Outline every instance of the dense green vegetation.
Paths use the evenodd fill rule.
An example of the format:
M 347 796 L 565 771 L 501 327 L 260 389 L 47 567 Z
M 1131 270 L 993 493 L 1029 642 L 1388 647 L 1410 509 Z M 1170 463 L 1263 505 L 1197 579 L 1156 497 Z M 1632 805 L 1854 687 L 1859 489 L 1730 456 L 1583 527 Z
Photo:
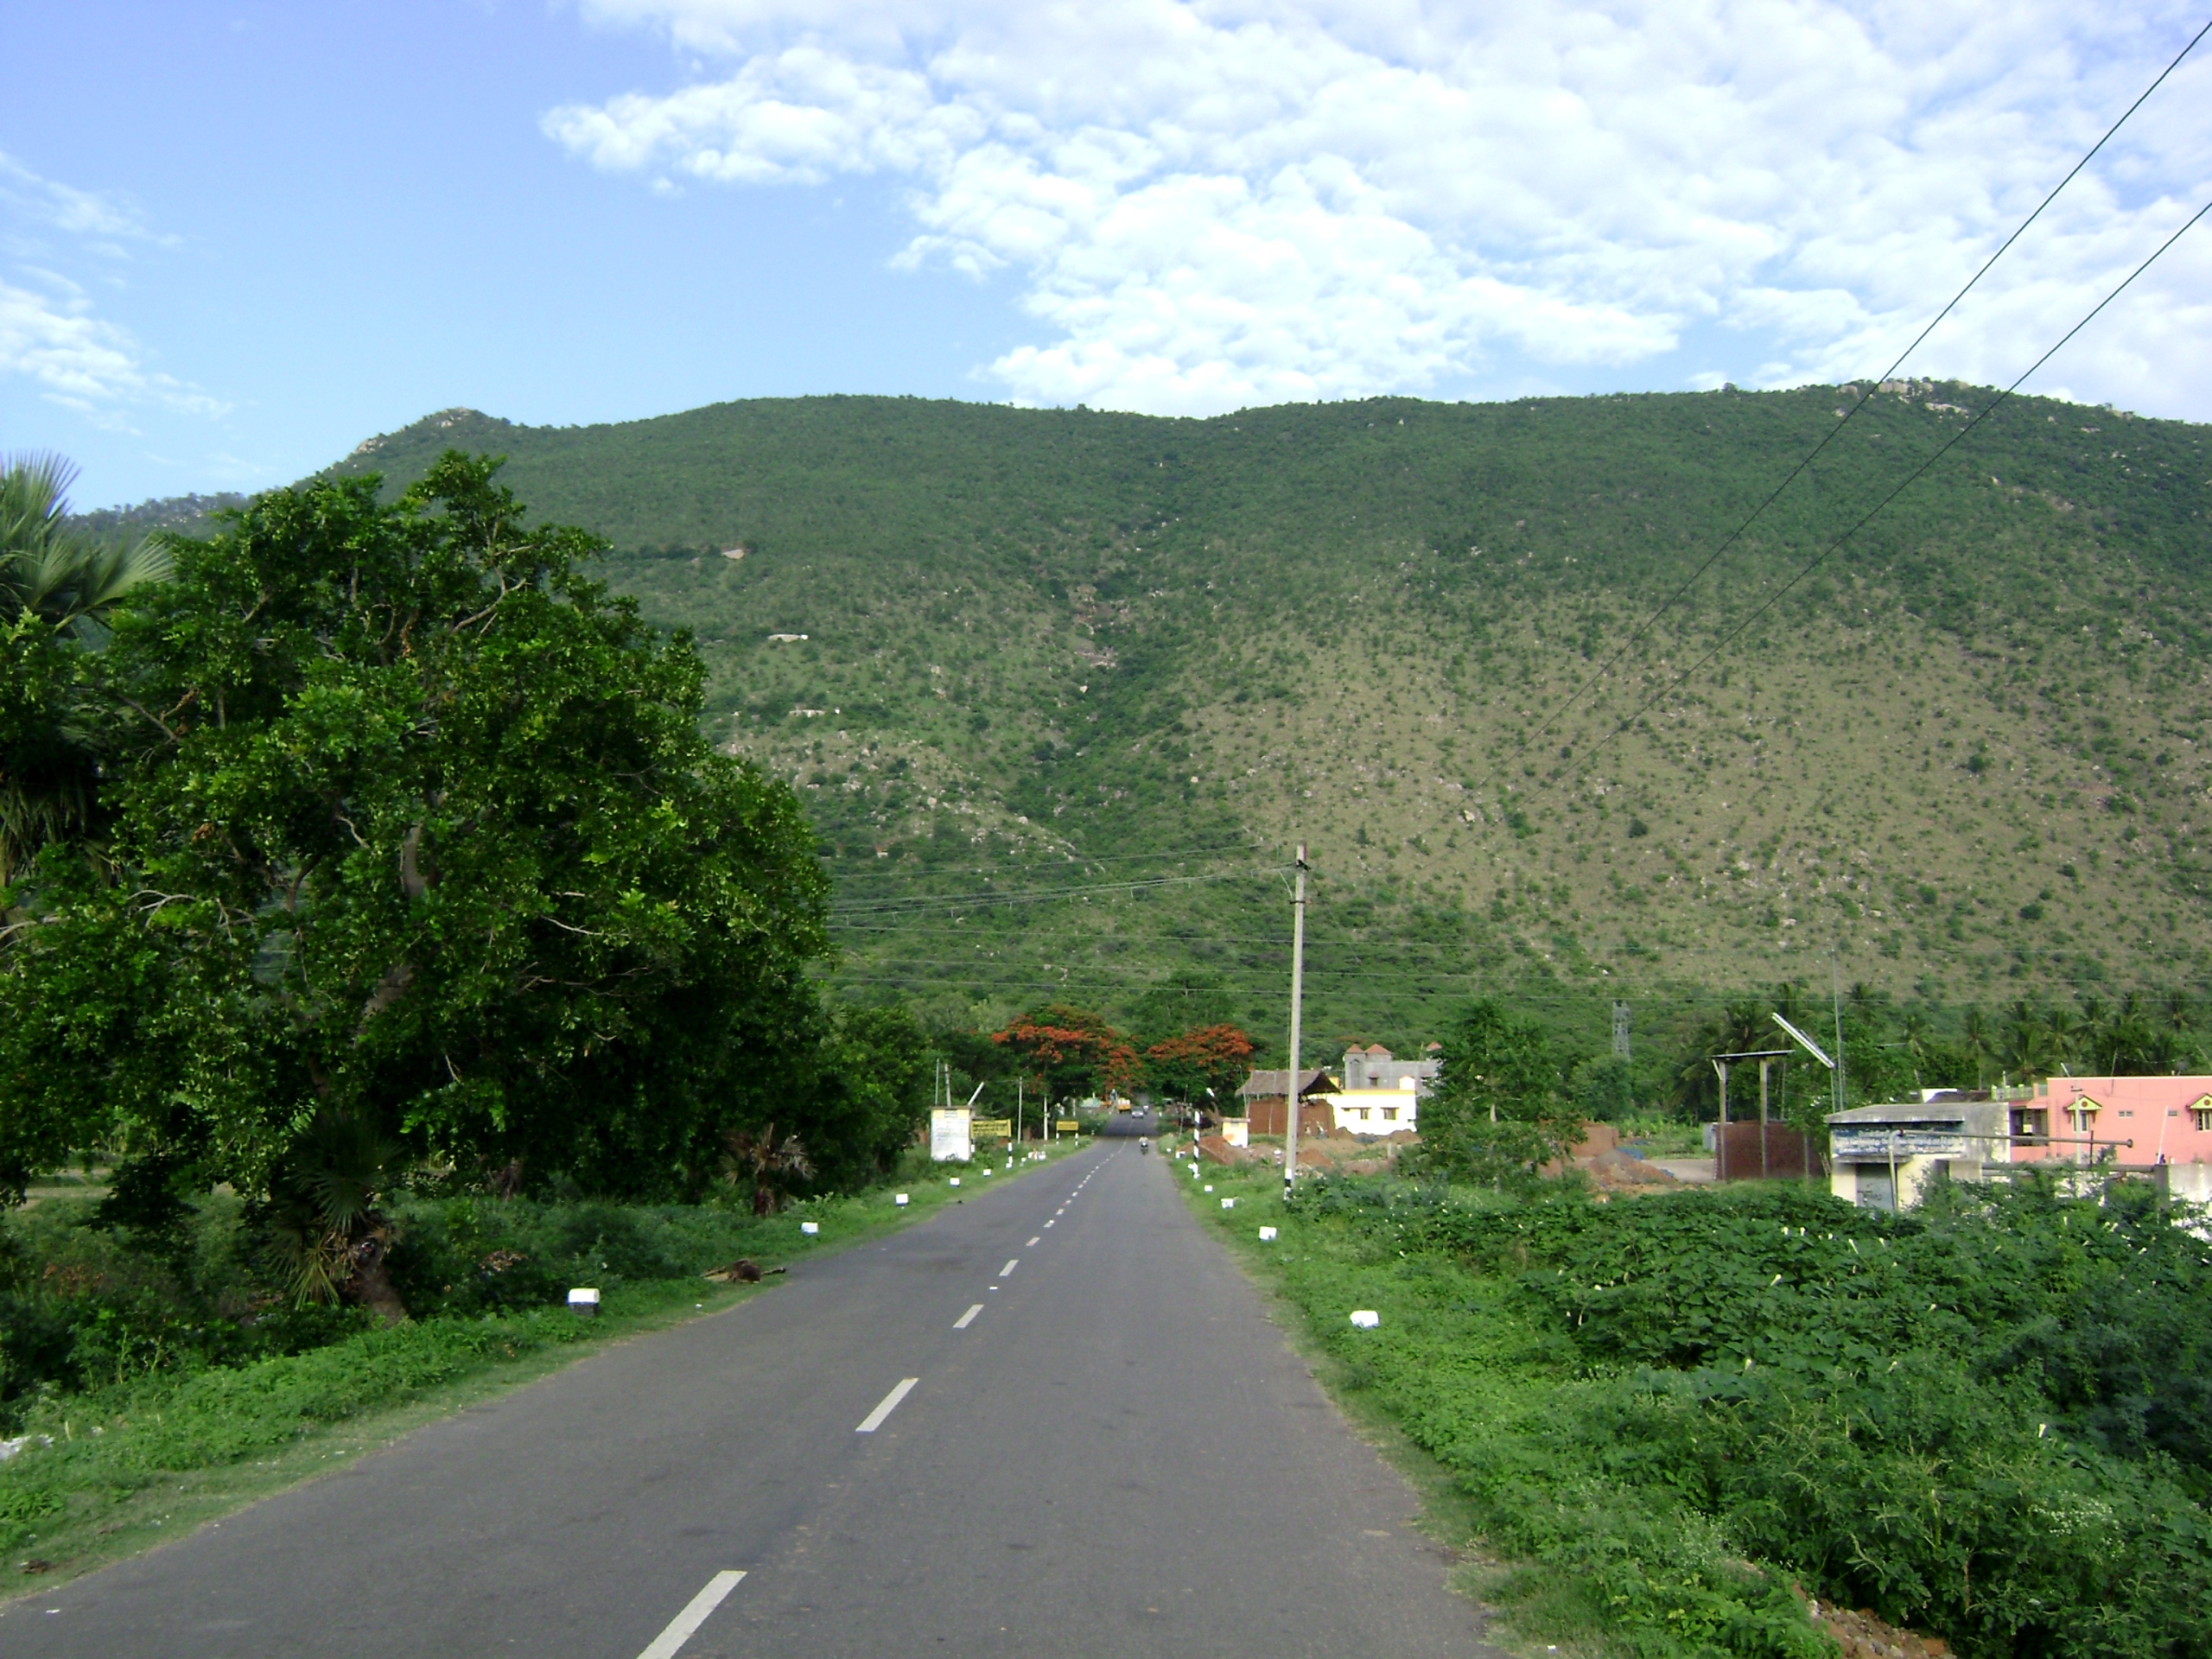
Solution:
M 77 1160 L 112 1170 L 96 1224 L 122 1241 L 115 1298 L 91 1294 L 67 1255 L 29 1262 L 41 1296 L 15 1302 L 0 1335 L 0 1401 L 137 1370 L 245 1362 L 334 1334 L 316 1306 L 365 1309 L 389 1325 L 448 1305 L 453 1275 L 412 1269 L 428 1234 L 404 1206 L 426 1189 L 690 1202 L 734 1192 L 758 1214 L 798 1197 L 861 1188 L 904 1155 L 926 1109 L 927 1039 L 907 1014 L 826 999 L 806 968 L 824 954 L 823 879 L 790 788 L 709 747 L 699 730 L 702 664 L 582 572 L 599 550 L 582 531 L 531 525 L 486 463 L 449 454 L 397 501 L 354 480 L 263 495 L 205 540 L 105 546 L 64 518 L 55 466 L 13 466 L 0 480 L 8 674 L 0 715 L 0 1200 L 19 1201 L 39 1173 Z M 240 1194 L 255 1282 L 293 1313 L 211 1292 L 184 1295 L 194 1215 L 212 1192 Z M 549 1294 L 535 1266 L 496 1282 L 518 1305 Z
M 2005 1188 L 1941 1187 L 1925 1211 L 1902 1217 L 1853 1210 L 1820 1194 L 1777 1185 L 1598 1204 L 1557 1187 L 1420 1186 L 1376 1179 L 1317 1183 L 1281 1221 L 1281 1238 L 1252 1259 L 1305 1313 L 1347 1382 L 1452 1472 L 1489 1548 L 1520 1566 L 1491 1592 L 1540 1640 L 1599 1636 L 1634 1655 L 1808 1656 L 1830 1650 L 1790 1589 L 1942 1636 L 1967 1656 L 2200 1656 L 2212 1651 L 2212 1259 L 2151 1188 L 2115 1185 L 2088 1202 L 2030 1180 Z M 1199 1212 L 1249 1254 L 1249 1229 L 1207 1201 Z M 1222 1192 L 1263 1192 L 1266 1176 L 1216 1177 Z M 1379 1330 L 1349 1327 L 1351 1307 L 1377 1309 Z
M 616 427 L 533 429 L 454 410 L 368 443 L 340 469 L 410 480 L 450 443 L 509 455 L 508 479 L 542 511 L 611 539 L 610 575 L 654 623 L 691 630 L 709 665 L 707 730 L 795 786 L 823 843 L 843 984 L 916 996 L 941 1023 L 988 1026 L 1056 994 L 1136 1025 L 1133 1004 L 1172 981 L 1222 999 L 1221 1014 L 1278 1044 L 1288 921 L 1273 875 L 1297 839 L 1315 849 L 1308 1031 L 1415 1046 L 1480 982 L 1595 1046 L 1620 995 L 1636 1004 L 1639 1033 L 1694 1028 L 1746 984 L 1840 976 L 1906 1002 L 1955 1039 L 1966 1008 L 2203 987 L 2207 465 L 2202 429 L 2040 399 L 2012 402 L 1690 683 L 1665 687 L 1986 399 L 1973 387 L 1921 385 L 1442 405 L 1399 399 L 1252 410 L 1205 422 L 850 397 L 741 403 Z M 1853 420 L 1817 463 L 1649 635 L 1630 633 L 1843 413 Z

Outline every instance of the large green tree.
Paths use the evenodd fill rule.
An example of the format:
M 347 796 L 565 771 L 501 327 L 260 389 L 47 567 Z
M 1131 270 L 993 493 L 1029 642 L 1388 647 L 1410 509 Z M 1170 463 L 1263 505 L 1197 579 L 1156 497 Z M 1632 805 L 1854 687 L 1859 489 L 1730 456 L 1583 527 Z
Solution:
M 1443 1046 L 1441 1075 L 1433 1096 L 1420 1108 L 1422 1161 L 1445 1173 L 1489 1182 L 1532 1173 L 1546 1162 L 1564 1156 L 1583 1135 L 1578 1117 L 1566 1098 L 1562 1064 L 1541 1022 L 1506 1013 L 1492 1001 L 1477 1002 L 1448 1030 Z
M 280 1189 L 315 1124 L 350 1118 L 414 1159 L 568 1174 L 601 1192 L 696 1192 L 715 1176 L 728 1129 L 771 1119 L 804 1137 L 827 1029 L 804 966 L 824 951 L 823 878 L 791 791 L 710 748 L 698 731 L 702 669 L 687 639 L 661 639 L 579 569 L 599 549 L 582 531 L 531 526 L 488 463 L 450 454 L 395 505 L 380 501 L 375 480 L 320 482 L 261 497 L 211 541 L 177 543 L 174 579 L 133 595 L 96 663 L 100 692 L 130 718 L 108 754 L 102 789 L 111 877 L 49 852 L 18 887 L 0 971 L 0 1185 L 68 1147 L 121 1139 L 256 1192 Z

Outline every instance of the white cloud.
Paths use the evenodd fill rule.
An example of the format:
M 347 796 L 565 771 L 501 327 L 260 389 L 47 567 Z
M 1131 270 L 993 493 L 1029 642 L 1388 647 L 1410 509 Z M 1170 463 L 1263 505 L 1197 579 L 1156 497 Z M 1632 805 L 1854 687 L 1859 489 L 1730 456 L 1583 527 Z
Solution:
M 143 350 L 127 331 L 93 315 L 82 295 L 67 290 L 42 292 L 0 281 L 0 372 L 23 375 L 36 383 L 48 400 L 111 424 L 121 424 L 120 406 L 152 402 L 187 414 L 217 416 L 228 407 L 194 388 L 145 367 Z
M 0 151 L 0 200 L 13 219 L 55 229 L 75 237 L 100 238 L 110 245 L 128 241 L 173 241 L 154 234 L 135 207 L 122 198 L 86 191 L 41 176 L 4 153 Z
M 153 404 L 188 415 L 213 417 L 226 413 L 228 405 L 148 365 L 146 351 L 126 328 L 97 315 L 84 287 L 52 267 L 78 257 L 109 265 L 124 256 L 124 243 L 166 244 L 126 202 L 47 180 L 0 152 L 0 206 L 16 281 L 0 280 L 0 374 L 22 375 L 38 385 L 43 397 L 108 428 L 128 429 L 127 409 Z
M 1018 398 L 1195 413 L 1273 400 L 1481 386 L 1488 376 L 1665 373 L 1687 385 L 1708 370 L 1772 382 L 1860 376 L 1881 368 L 2196 27 L 2165 3 L 2093 15 L 2047 0 L 2015 7 L 1745 0 L 1472 13 L 1397 0 L 1357 6 L 1323 0 L 1128 0 L 1111 7 L 919 0 L 584 0 L 598 23 L 654 29 L 721 67 L 688 86 L 551 111 L 547 134 L 591 164 L 674 181 L 814 187 L 849 174 L 906 182 L 915 231 L 899 263 L 1015 273 L 1042 336 L 986 371 Z M 2175 77 L 1908 369 L 2006 380 L 2212 190 L 2212 47 Z M 2053 365 L 2075 388 L 2163 412 L 2212 415 L 2212 338 L 2202 327 L 2212 265 L 2208 231 Z M 1721 365 L 1681 360 L 1733 340 Z

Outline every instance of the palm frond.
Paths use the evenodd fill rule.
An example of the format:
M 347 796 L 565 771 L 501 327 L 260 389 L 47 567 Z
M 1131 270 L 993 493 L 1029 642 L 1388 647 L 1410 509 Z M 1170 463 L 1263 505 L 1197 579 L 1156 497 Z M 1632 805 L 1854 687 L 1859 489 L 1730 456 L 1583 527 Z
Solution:
M 55 454 L 29 453 L 0 458 L 0 609 L 14 614 L 29 610 L 59 623 L 101 619 L 136 588 L 168 579 L 175 562 L 166 538 L 158 534 L 129 545 L 106 545 L 73 528 L 69 523 L 67 491 L 77 474 L 75 467 Z

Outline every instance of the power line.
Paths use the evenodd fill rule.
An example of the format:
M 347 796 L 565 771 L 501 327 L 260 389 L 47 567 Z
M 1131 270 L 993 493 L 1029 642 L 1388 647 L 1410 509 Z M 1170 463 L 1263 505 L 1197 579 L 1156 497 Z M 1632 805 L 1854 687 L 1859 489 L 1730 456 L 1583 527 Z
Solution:
M 1134 893 L 1226 880 L 1256 880 L 1280 874 L 1279 868 L 1256 870 L 1125 880 L 1058 888 L 998 893 L 986 892 L 964 895 L 918 895 L 899 899 L 864 900 L 850 905 L 832 905 L 831 918 L 850 914 L 906 914 L 957 909 L 981 910 L 1050 901 L 1097 893 Z
M 1603 682 L 1608 671 L 1633 648 L 1669 609 L 1732 548 L 1845 429 L 1869 399 L 1862 398 L 1847 409 L 1842 420 L 1832 427 L 1774 489 L 1599 667 L 1593 675 L 1530 734 L 1531 741 L 1543 737 L 1581 698 L 1585 691 Z M 1876 380 L 1887 381 L 2100 151 L 2212 29 L 2209 21 L 2118 119 Z M 1498 773 L 1499 763 L 1495 761 L 1475 786 L 1479 790 Z
M 1042 870 L 1071 865 L 1111 864 L 1135 861 L 1170 862 L 1211 857 L 1229 853 L 1253 853 L 1264 850 L 1257 842 L 1224 842 L 1211 847 L 1142 853 L 1102 855 L 1072 853 L 1057 859 L 1020 865 L 1003 865 L 997 868 L 1009 871 Z M 868 867 L 874 862 L 870 859 L 857 874 L 842 878 L 848 880 L 880 876 L 887 880 L 903 879 L 892 870 L 877 871 Z M 979 865 L 976 874 L 987 874 L 987 870 Z M 966 869 L 964 861 L 959 868 Z
M 1805 564 L 1793 576 L 1725 634 L 1697 663 L 1663 685 L 1592 745 L 1592 753 L 1604 747 L 1659 702 L 1700 672 L 1749 627 L 1883 511 L 1953 448 L 1980 426 L 2028 379 L 2212 209 L 2212 200 L 2207 202 L 2036 361 L 1870 510 Z

